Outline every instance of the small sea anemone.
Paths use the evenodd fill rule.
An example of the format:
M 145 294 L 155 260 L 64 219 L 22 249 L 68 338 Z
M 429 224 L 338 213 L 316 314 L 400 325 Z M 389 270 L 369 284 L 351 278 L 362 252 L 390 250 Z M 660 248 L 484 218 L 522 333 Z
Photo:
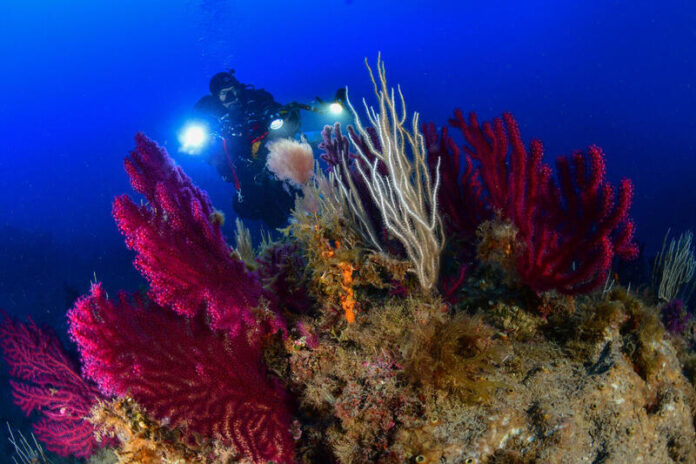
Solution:
M 305 142 L 300 142 L 290 139 L 279 139 L 268 144 L 268 148 L 269 152 L 267 160 L 267 167 L 280 181 L 287 181 L 291 184 L 299 188 L 307 182 L 312 177 L 314 168 L 314 158 L 311 146 Z

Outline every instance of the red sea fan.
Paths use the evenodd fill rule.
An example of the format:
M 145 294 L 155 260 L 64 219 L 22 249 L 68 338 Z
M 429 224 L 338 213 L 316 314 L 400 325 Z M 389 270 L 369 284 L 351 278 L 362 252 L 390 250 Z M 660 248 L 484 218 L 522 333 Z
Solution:
M 517 261 L 517 271 L 524 283 L 538 292 L 554 289 L 566 294 L 580 294 L 596 288 L 605 280 L 615 256 L 627 259 L 637 256 L 637 248 L 633 241 L 634 225 L 628 214 L 634 187 L 629 180 L 622 180 L 617 193 L 607 180 L 604 155 L 598 147 L 591 147 L 587 154 L 578 152 L 571 157 L 559 157 L 557 161 L 557 180 L 554 180 L 551 168 L 543 163 L 543 147 L 538 139 L 531 142 L 528 151 L 523 144 L 517 123 L 510 113 L 480 126 L 474 113 L 466 120 L 459 109 L 450 123 L 461 130 L 470 146 L 463 147 L 467 156 L 479 162 L 479 171 L 485 190 L 485 199 L 493 210 L 516 226 L 523 246 Z
M 447 236 L 468 242 L 475 240 L 477 226 L 483 221 L 491 218 L 491 212 L 483 197 L 483 187 L 479 174 L 470 157 L 462 155 L 461 150 L 448 134 L 448 127 L 443 127 L 439 135 L 434 123 L 421 125 L 428 156 L 428 165 L 432 179 L 436 177 L 436 170 L 439 163 L 440 169 L 440 186 L 438 194 L 438 202 L 440 213 L 442 214 Z
M 93 426 L 84 418 L 90 414 L 91 407 L 102 397 L 96 387 L 81 377 L 77 365 L 68 355 L 55 333 L 49 327 L 39 327 L 32 321 L 26 324 L 15 321 L 5 314 L 4 319 L 0 325 L 0 345 L 10 369 L 10 375 L 16 378 L 11 383 L 15 402 L 28 417 L 34 410 L 43 417 L 33 425 L 34 432 L 38 439 L 45 444 L 47 449 L 62 456 L 90 457 L 98 446 L 93 434 Z
M 80 299 L 69 313 L 70 335 L 78 345 L 85 374 L 96 381 L 102 391 L 118 395 L 130 395 L 157 418 L 183 428 L 191 440 L 196 437 L 217 438 L 234 447 L 246 458 L 256 463 L 294 463 L 294 444 L 290 435 L 290 415 L 285 395 L 279 383 L 268 378 L 263 360 L 263 341 L 269 334 L 285 329 L 283 319 L 269 306 L 274 301 L 266 295 L 257 276 L 247 270 L 245 264 L 233 256 L 221 233 L 221 219 L 204 192 L 197 188 L 163 150 L 143 135 L 137 134 L 135 151 L 124 161 L 134 189 L 145 196 L 147 203 L 138 205 L 126 196 L 117 197 L 113 213 L 128 246 L 136 252 L 136 266 L 151 284 L 149 294 L 155 302 L 147 302 L 138 295 L 130 297 L 123 293 L 111 301 L 99 283 L 93 286 L 90 294 Z
M 204 320 L 203 313 L 187 319 L 153 303 L 147 303 L 137 296 L 130 297 L 122 293 L 114 300 L 108 298 L 100 284 L 94 284 L 89 295 L 80 299 L 68 314 L 71 336 L 78 345 L 82 357 L 85 374 L 96 381 L 102 390 L 110 394 L 131 396 L 158 419 L 184 428 L 191 440 L 196 435 L 209 438 L 217 438 L 234 445 L 241 454 L 257 463 L 273 462 L 294 463 L 294 445 L 289 433 L 290 421 L 286 396 L 280 387 L 266 376 L 261 351 L 243 336 L 236 337 L 212 331 Z
M 220 221 L 205 192 L 201 191 L 181 169 L 174 164 L 165 151 L 142 134 L 137 134 L 136 147 L 124 163 L 134 189 L 145 196 L 147 204 L 138 206 L 126 194 L 115 199 L 113 213 L 119 228 L 126 238 L 127 245 L 137 253 L 135 264 L 150 283 L 150 296 L 161 306 L 170 307 L 179 313 L 190 317 L 207 310 L 214 328 L 226 331 L 235 336 L 244 332 L 259 339 L 270 330 L 279 330 L 283 322 L 272 314 L 266 314 L 270 329 L 251 310 L 258 305 L 263 289 L 257 278 L 246 270 L 244 263 L 234 257 L 221 232 Z

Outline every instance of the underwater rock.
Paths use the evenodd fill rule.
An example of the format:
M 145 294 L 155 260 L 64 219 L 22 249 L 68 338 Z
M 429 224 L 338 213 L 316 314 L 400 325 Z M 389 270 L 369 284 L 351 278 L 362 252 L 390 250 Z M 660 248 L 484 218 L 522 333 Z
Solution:
M 486 330 L 487 343 L 476 357 L 461 351 L 448 354 L 453 371 L 481 388 L 477 397 L 467 394 L 468 385 L 448 383 L 445 387 L 429 382 L 438 371 L 416 364 L 426 379 L 416 382 L 407 367 L 414 350 L 399 350 L 399 345 L 411 339 L 425 325 L 461 327 L 463 323 L 439 312 L 436 305 L 414 300 L 389 304 L 347 326 L 337 338 L 323 338 L 316 349 L 301 349 L 291 355 L 290 372 L 308 418 L 302 432 L 313 437 L 323 434 L 318 429 L 330 424 L 324 437 L 337 462 L 420 463 L 521 463 L 640 462 L 653 463 L 696 462 L 696 446 L 693 420 L 696 409 L 696 393 L 682 373 L 675 349 L 666 336 L 649 342 L 659 362 L 644 379 L 625 344 L 630 342 L 625 329 L 607 327 L 601 339 L 555 341 L 538 335 L 533 340 L 493 337 L 489 326 Z M 427 356 L 438 356 L 431 342 Z M 442 339 L 442 329 L 432 329 Z

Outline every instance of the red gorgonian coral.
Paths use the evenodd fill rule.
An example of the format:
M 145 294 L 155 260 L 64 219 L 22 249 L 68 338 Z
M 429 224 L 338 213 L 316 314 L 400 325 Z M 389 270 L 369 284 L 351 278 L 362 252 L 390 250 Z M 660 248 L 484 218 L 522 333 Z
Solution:
M 190 439 L 197 435 L 221 440 L 234 446 L 241 454 L 257 463 L 264 463 L 270 460 L 285 463 L 292 462 L 294 446 L 289 433 L 290 417 L 285 394 L 278 384 L 267 378 L 260 351 L 241 337 L 234 337 L 210 329 L 202 314 L 186 318 L 139 297 L 121 293 L 115 300 L 108 299 L 101 284 L 94 284 L 90 294 L 80 299 L 68 314 L 71 336 L 78 344 L 86 375 L 95 380 L 104 392 L 120 396 L 129 395 L 158 419 L 183 428 Z
M 204 310 L 210 317 L 214 328 L 238 335 L 245 333 L 258 339 L 268 332 L 280 329 L 284 323 L 274 313 L 268 312 L 265 319 L 254 313 L 252 309 L 258 307 L 263 290 L 256 276 L 246 270 L 245 264 L 232 256 L 231 251 L 222 234 L 219 221 L 206 193 L 194 185 L 191 180 L 171 159 L 165 151 L 142 134 L 137 134 L 136 148 L 124 162 L 134 189 L 145 197 L 147 204 L 138 205 L 126 195 L 117 197 L 114 203 L 113 214 L 119 228 L 126 238 L 126 244 L 137 253 L 135 265 L 150 283 L 149 295 L 159 304 L 186 316 L 193 316 Z
M 77 363 L 71 359 L 53 330 L 48 327 L 39 327 L 32 321 L 21 323 L 4 314 L 4 319 L 0 325 L 0 345 L 10 369 L 10 375 L 15 378 L 10 381 L 15 402 L 28 417 L 34 410 L 42 416 L 33 426 L 34 434 L 45 444 L 47 449 L 62 456 L 90 457 L 98 446 L 93 433 L 95 428 L 86 420 L 91 408 L 102 396 L 94 385 L 81 377 Z M 101 446 L 109 444 L 104 442 Z
M 136 252 L 135 264 L 150 283 L 149 295 L 155 302 L 146 302 L 142 297 L 120 294 L 115 301 L 108 298 L 100 284 L 93 285 L 91 294 L 80 299 L 69 313 L 70 334 L 79 347 L 85 373 L 96 381 L 102 390 L 110 394 L 130 395 L 157 418 L 184 428 L 191 438 L 195 434 L 234 445 L 244 457 L 256 463 L 272 462 L 294 463 L 294 444 L 290 435 L 290 416 L 287 398 L 278 382 L 269 378 L 263 360 L 263 344 L 269 335 L 285 329 L 284 321 L 273 307 L 274 299 L 266 295 L 259 278 L 248 270 L 242 261 L 234 257 L 221 232 L 221 221 L 206 195 L 175 165 L 166 152 L 141 134 L 137 134 L 135 151 L 124 161 L 134 189 L 145 196 L 147 203 L 139 205 L 126 196 L 117 197 L 114 206 L 114 216 L 128 246 Z
M 617 192 L 607 180 L 604 154 L 598 147 L 592 146 L 587 153 L 577 152 L 570 157 L 561 156 L 556 161 L 557 173 L 555 180 L 550 167 L 543 163 L 543 149 L 540 141 L 534 139 L 526 150 L 515 119 L 508 113 L 490 123 L 479 124 L 476 115 L 472 113 L 467 121 L 458 109 L 449 123 L 461 130 L 469 145 L 462 148 L 465 156 L 478 162 L 478 169 L 484 188 L 483 196 L 491 211 L 515 225 L 523 245 L 517 259 L 517 271 L 522 281 L 537 292 L 554 289 L 566 294 L 580 294 L 596 288 L 605 280 L 615 256 L 627 259 L 637 256 L 637 247 L 633 242 L 634 224 L 628 215 L 633 193 L 633 185 L 627 178 L 620 182 Z M 457 174 L 443 173 L 444 177 Z

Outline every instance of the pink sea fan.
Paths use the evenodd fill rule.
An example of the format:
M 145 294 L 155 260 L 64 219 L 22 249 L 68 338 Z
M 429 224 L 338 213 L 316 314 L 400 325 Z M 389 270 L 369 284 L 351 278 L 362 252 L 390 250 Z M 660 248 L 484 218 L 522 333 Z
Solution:
M 85 458 L 91 456 L 98 447 L 114 445 L 113 441 L 99 443 L 95 440 L 93 426 L 85 418 L 94 404 L 103 397 L 94 385 L 80 376 L 77 363 L 73 361 L 53 330 L 48 327 L 40 327 L 31 320 L 27 323 L 16 321 L 0 311 L 0 348 L 9 367 L 14 401 L 27 416 L 37 412 L 41 419 L 33 424 L 34 433 L 39 440 L 44 443 L 47 449 L 62 456 L 72 455 Z
M 218 438 L 227 444 L 231 443 L 246 458 L 245 462 L 294 464 L 294 444 L 289 431 L 291 420 L 288 399 L 279 382 L 268 377 L 257 342 L 250 343 L 245 335 L 233 337 L 227 333 L 211 330 L 203 313 L 186 318 L 143 298 L 140 294 L 130 295 L 122 292 L 110 300 L 101 284 L 92 285 L 91 293 L 79 299 L 68 314 L 70 335 L 78 346 L 86 376 L 96 381 L 102 391 L 120 396 L 130 395 L 154 417 L 184 428 L 186 439 L 193 440 L 197 437 Z
M 158 304 L 172 309 L 181 315 L 192 317 L 203 311 L 207 313 L 214 329 L 225 331 L 234 336 L 243 333 L 254 336 L 258 343 L 269 330 L 274 332 L 283 326 L 282 319 L 273 313 L 264 313 L 262 321 L 252 309 L 258 305 L 263 290 L 257 277 L 247 271 L 243 262 L 233 257 L 222 233 L 220 221 L 215 220 L 214 209 L 206 193 L 193 184 L 190 178 L 174 163 L 165 150 L 142 134 L 137 134 L 136 147 L 124 163 L 134 189 L 145 197 L 148 203 L 140 205 L 126 195 L 118 196 L 114 203 L 113 214 L 129 248 L 136 252 L 135 264 L 150 284 L 149 296 Z
M 287 181 L 298 188 L 305 184 L 313 175 L 314 158 L 311 146 L 305 142 L 300 142 L 290 139 L 279 139 L 268 144 L 269 153 L 267 160 L 267 167 L 280 181 Z

